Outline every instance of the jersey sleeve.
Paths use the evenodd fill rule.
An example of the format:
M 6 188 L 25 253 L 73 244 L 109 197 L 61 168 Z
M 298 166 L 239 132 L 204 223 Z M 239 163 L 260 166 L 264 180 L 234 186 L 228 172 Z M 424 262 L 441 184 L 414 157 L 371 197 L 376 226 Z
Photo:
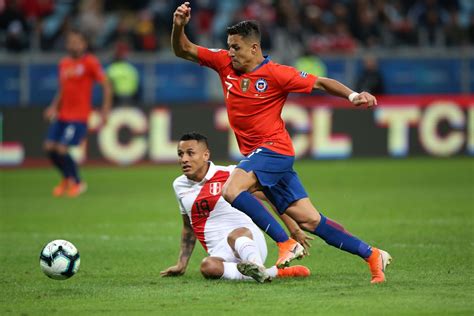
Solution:
M 290 66 L 282 65 L 277 64 L 274 68 L 273 74 L 280 85 L 284 91 L 288 93 L 292 92 L 299 93 L 310 93 L 313 89 L 315 83 L 317 79 L 317 77 L 311 74 L 305 73 L 307 72 L 300 71 L 295 68 Z
M 204 47 L 198 46 L 198 58 L 200 66 L 205 66 L 213 69 L 218 72 L 230 63 L 230 58 L 228 54 L 227 50 L 217 49 L 209 49 Z
M 105 75 L 102 67 L 99 61 L 96 57 L 91 55 L 89 59 L 88 60 L 88 67 L 91 75 L 94 80 L 98 82 L 103 82 L 105 78 Z
M 175 194 L 176 200 L 177 200 L 181 215 L 187 215 L 187 213 L 181 200 L 179 197 L 178 192 L 178 184 L 177 186 L 178 179 L 176 179 L 173 183 L 173 189 Z
M 183 215 L 187 215 L 187 213 L 183 205 L 181 200 L 178 196 L 177 194 L 176 197 L 178 204 L 180 212 Z

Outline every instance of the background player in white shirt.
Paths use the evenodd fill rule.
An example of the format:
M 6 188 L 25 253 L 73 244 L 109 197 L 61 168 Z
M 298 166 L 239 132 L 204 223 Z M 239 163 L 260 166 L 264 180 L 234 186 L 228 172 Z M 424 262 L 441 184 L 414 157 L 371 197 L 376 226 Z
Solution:
M 235 166 L 218 166 L 209 161 L 210 153 L 206 137 L 197 133 L 190 133 L 182 136 L 178 145 L 178 156 L 183 175 L 177 178 L 172 184 L 177 198 L 183 221 L 183 225 L 180 252 L 177 264 L 161 272 L 161 276 L 173 276 L 184 275 L 197 238 L 209 255 L 202 261 L 200 269 L 205 278 L 218 278 L 238 280 L 252 278 L 259 282 L 269 281 L 274 277 L 301 277 L 310 275 L 309 269 L 303 266 L 294 266 L 278 269 L 275 265 L 267 269 L 263 266 L 267 255 L 267 248 L 264 235 L 248 216 L 234 208 L 222 198 L 222 188 Z M 307 246 L 309 237 L 302 233 L 296 237 L 303 244 Z M 295 223 L 290 228 L 299 226 Z

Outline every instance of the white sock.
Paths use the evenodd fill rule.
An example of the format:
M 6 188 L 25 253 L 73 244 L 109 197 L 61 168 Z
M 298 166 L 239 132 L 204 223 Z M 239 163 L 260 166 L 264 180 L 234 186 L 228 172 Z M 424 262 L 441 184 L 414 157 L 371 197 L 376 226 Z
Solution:
M 246 276 L 245 276 L 240 273 L 237 268 L 237 264 L 235 263 L 227 262 L 223 262 L 224 268 L 224 272 L 221 278 L 221 279 L 236 280 L 249 280 L 253 278 Z
M 235 250 L 243 261 L 249 261 L 257 264 L 263 266 L 263 261 L 261 257 L 260 252 L 255 241 L 247 237 L 243 236 L 235 239 Z
M 224 272 L 220 279 L 237 280 L 252 280 L 252 278 L 244 275 L 239 272 L 237 268 L 237 264 L 235 263 L 227 262 L 223 262 L 224 270 Z M 272 266 L 272 267 L 266 269 L 266 271 L 270 277 L 275 278 L 277 277 L 278 271 L 277 267 L 276 266 Z
M 276 266 L 272 266 L 272 267 L 266 269 L 266 271 L 270 277 L 275 278 L 276 278 L 278 274 L 278 270 Z

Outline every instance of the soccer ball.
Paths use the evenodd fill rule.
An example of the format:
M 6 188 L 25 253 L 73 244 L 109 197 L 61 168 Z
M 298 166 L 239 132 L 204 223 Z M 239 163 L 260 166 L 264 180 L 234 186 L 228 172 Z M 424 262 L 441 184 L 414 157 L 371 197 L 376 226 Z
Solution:
M 54 240 L 47 244 L 42 250 L 40 256 L 40 266 L 43 272 L 50 278 L 58 280 L 64 280 L 70 278 L 78 271 L 80 264 L 80 259 L 79 252 L 73 244 L 65 240 Z

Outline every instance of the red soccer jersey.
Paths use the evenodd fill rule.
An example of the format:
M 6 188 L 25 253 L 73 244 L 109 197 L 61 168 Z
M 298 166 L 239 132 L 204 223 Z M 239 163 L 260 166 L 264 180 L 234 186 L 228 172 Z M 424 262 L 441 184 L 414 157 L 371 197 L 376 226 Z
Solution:
M 311 93 L 317 77 L 297 70 L 292 67 L 275 63 L 267 57 L 263 63 L 251 72 L 243 74 L 236 72 L 233 68 L 227 50 L 217 50 L 198 47 L 198 58 L 201 65 L 212 68 L 219 74 L 224 93 L 228 116 L 230 124 L 236 136 L 241 153 L 246 156 L 258 147 L 264 147 L 284 155 L 294 156 L 294 151 L 290 136 L 281 117 L 281 112 L 289 93 L 294 92 Z
M 91 101 L 93 86 L 95 81 L 102 82 L 105 77 L 101 66 L 96 57 L 91 54 L 86 54 L 77 59 L 66 57 L 61 60 L 59 66 L 59 76 L 62 93 L 59 108 L 59 120 L 87 122 L 91 109 Z

